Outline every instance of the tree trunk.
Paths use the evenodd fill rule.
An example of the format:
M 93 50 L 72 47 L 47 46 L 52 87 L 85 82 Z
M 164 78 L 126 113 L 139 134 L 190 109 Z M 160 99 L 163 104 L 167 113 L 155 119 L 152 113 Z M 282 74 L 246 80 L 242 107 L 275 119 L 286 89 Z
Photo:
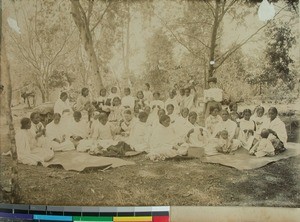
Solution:
M 71 13 L 74 21 L 78 29 L 80 34 L 80 38 L 83 45 L 86 53 L 89 59 L 89 62 L 91 66 L 92 72 L 92 78 L 94 81 L 95 87 L 96 89 L 103 88 L 103 84 L 102 77 L 100 73 L 99 65 L 97 59 L 96 54 L 94 49 L 92 36 L 88 21 L 85 13 L 81 5 L 80 4 L 79 0 L 70 0 L 71 2 Z
M 215 0 L 215 4 L 216 4 L 215 8 L 214 17 L 214 22 L 212 28 L 211 40 L 210 49 L 209 63 L 208 72 L 208 77 L 212 77 L 214 73 L 215 52 L 216 46 L 216 42 L 218 31 L 219 26 L 220 22 L 219 20 L 220 6 L 220 0 Z
M 130 24 L 131 18 L 130 11 L 129 0 L 127 0 L 126 5 L 127 3 L 127 18 L 126 35 L 126 46 L 125 63 L 125 78 L 128 83 L 130 76 L 129 64 L 130 52 Z
M 11 181 L 11 194 L 10 199 L 11 203 L 15 203 L 18 202 L 19 191 L 18 180 L 17 156 L 16 145 L 15 136 L 15 132 L 13 122 L 12 112 L 11 108 L 12 94 L 12 86 L 10 73 L 10 69 L 6 52 L 6 48 L 3 35 L 1 35 L 1 74 L 4 76 L 0 79 L 4 79 L 5 77 L 6 82 L 7 102 L 7 104 L 6 115 L 9 127 L 9 128 L 10 149 L 12 156 Z

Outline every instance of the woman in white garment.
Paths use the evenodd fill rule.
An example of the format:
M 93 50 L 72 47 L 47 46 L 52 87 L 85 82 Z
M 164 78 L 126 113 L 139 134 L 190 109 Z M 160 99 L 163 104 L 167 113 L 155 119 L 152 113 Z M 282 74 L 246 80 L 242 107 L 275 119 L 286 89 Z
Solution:
M 55 102 L 54 109 L 54 113 L 58 113 L 61 115 L 61 119 L 60 121 L 64 124 L 68 124 L 70 123 L 72 119 L 73 111 L 69 103 L 68 96 L 69 95 L 65 92 L 63 92 L 60 94 L 60 98 Z
M 285 151 L 286 150 L 287 138 L 287 133 L 286 128 L 284 122 L 282 122 L 278 116 L 278 111 L 275 107 L 271 107 L 268 111 L 268 119 L 262 124 L 261 129 L 266 129 L 268 130 L 270 134 L 268 138 L 269 139 L 270 139 L 273 145 L 275 150 L 275 154 L 277 154 Z
M 206 128 L 202 127 L 201 126 L 197 124 L 197 120 L 198 116 L 197 113 L 192 111 L 192 112 L 189 113 L 187 130 L 188 129 L 189 130 L 186 136 L 186 140 L 189 145 L 191 146 L 198 147 L 202 147 L 206 145 L 207 145 L 208 141 L 209 134 Z
M 61 115 L 58 113 L 54 113 L 53 120 L 53 121 L 46 126 L 46 136 L 49 141 L 50 141 L 50 145 L 54 151 L 66 151 L 73 150 L 75 149 L 74 144 L 70 141 L 69 136 L 69 131 L 67 127 L 61 121 Z
M 159 160 L 163 160 L 167 158 L 171 158 L 176 156 L 179 155 L 185 155 L 187 152 L 187 146 L 183 147 L 184 146 L 179 146 L 184 142 L 178 138 L 175 133 L 174 128 L 170 126 L 170 117 L 166 115 L 164 115 L 160 117 L 160 123 L 152 134 L 149 141 L 150 151 L 147 157 L 151 160 L 155 161 Z
M 46 162 L 52 159 L 54 155 L 54 153 L 51 149 L 41 148 L 36 147 L 36 142 L 34 137 L 30 129 L 31 129 L 31 120 L 28 118 L 23 118 L 21 121 L 21 129 L 17 132 L 15 137 L 16 141 L 17 154 L 18 158 L 18 162 L 25 164 L 32 165 L 37 165 L 39 161 L 40 162 Z

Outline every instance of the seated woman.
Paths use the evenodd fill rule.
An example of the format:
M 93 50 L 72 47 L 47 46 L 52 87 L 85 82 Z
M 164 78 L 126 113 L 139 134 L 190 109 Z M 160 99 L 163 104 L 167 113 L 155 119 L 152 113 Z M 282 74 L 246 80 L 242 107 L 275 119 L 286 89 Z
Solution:
M 256 129 L 255 128 L 255 124 L 253 120 L 250 120 L 251 114 L 251 110 L 249 109 L 245 109 L 243 112 L 243 119 L 240 120 L 239 125 L 239 132 L 238 137 L 242 144 L 242 146 L 248 150 L 249 150 L 252 145 L 254 138 L 254 133 Z
M 75 111 L 73 115 L 73 119 L 69 125 L 69 131 L 70 139 L 76 147 L 81 140 L 86 139 L 88 138 L 89 132 L 88 122 L 82 119 L 82 115 L 81 112 L 77 111 Z
M 255 124 L 256 131 L 260 131 L 261 130 L 261 126 L 267 119 L 268 118 L 264 115 L 265 111 L 264 107 L 260 106 L 258 106 L 257 108 L 256 106 L 254 113 L 251 117 L 250 120 L 253 120 Z
M 174 157 L 178 155 L 185 155 L 187 152 L 187 146 L 183 147 L 184 146 L 180 146 L 183 142 L 176 135 L 173 127 L 170 126 L 170 117 L 166 115 L 164 115 L 160 117 L 160 123 L 153 132 L 150 138 L 149 142 L 150 150 L 146 157 L 153 161 L 162 160 Z
M 219 114 L 220 110 L 218 106 L 211 106 L 210 109 L 210 115 L 206 118 L 205 122 L 205 126 L 209 133 L 209 136 L 213 136 L 212 135 L 215 130 L 216 125 L 222 121 L 222 119 L 220 115 Z
M 118 125 L 122 119 L 122 112 L 124 111 L 124 107 L 121 106 L 121 99 L 118 97 L 114 97 L 112 101 L 112 106 L 110 106 L 110 113 L 108 117 L 109 122 L 111 122 L 116 125 Z
M 87 113 L 89 122 L 91 117 L 91 116 L 95 108 L 92 104 L 91 100 L 89 96 L 89 89 L 87 88 L 82 88 L 81 93 L 81 94 L 77 99 L 76 103 L 74 104 L 73 109 L 82 113 L 85 114 Z
M 148 126 L 146 122 L 147 122 L 148 115 L 147 113 L 142 111 L 142 112 L 139 113 L 138 117 L 139 121 L 131 128 L 130 134 L 128 142 L 129 144 L 135 151 L 142 152 L 144 151 L 147 152 L 149 151 L 149 142 L 150 130 L 150 126 Z
M 196 123 L 198 116 L 196 112 L 190 112 L 189 115 L 188 120 L 188 124 L 187 129 L 189 130 L 186 137 L 186 141 L 190 146 L 197 147 L 201 147 L 205 146 L 208 142 L 208 132 L 205 128 L 200 126 Z
M 35 139 L 30 129 L 31 129 L 31 120 L 28 118 L 24 118 L 22 119 L 21 120 L 21 129 L 17 132 L 15 137 L 17 150 L 18 162 L 25 164 L 32 165 L 37 165 L 39 161 L 40 162 L 46 162 L 52 159 L 54 155 L 54 154 L 53 150 L 46 148 L 37 148 Z
M 276 155 L 275 154 L 275 150 L 274 147 L 272 143 L 268 138 L 270 133 L 269 134 L 269 130 L 265 129 L 263 129 L 260 134 L 261 138 L 249 151 L 249 154 L 254 155 L 257 157 L 272 156 Z
M 176 90 L 174 89 L 170 91 L 169 94 L 169 98 L 165 101 L 165 105 L 164 105 L 167 110 L 167 106 L 171 104 L 172 106 L 173 104 L 174 110 L 174 114 L 178 114 L 180 113 L 180 109 L 178 103 L 178 101 L 176 97 Z M 171 119 L 172 121 L 172 118 Z
M 123 112 L 123 117 L 120 123 L 120 126 L 121 138 L 118 139 L 125 141 L 126 140 L 127 140 L 130 134 L 130 132 L 132 128 L 135 124 L 137 120 L 136 119 L 132 114 L 131 110 L 127 109 Z
M 174 126 L 176 135 L 183 140 L 184 140 L 185 136 L 186 136 L 188 131 L 187 130 L 188 126 L 190 125 L 188 120 L 189 110 L 188 108 L 183 108 L 181 111 L 180 116 L 179 116 L 175 119 L 174 124 L 171 124 Z
M 60 94 L 60 98 L 55 102 L 54 107 L 54 113 L 58 113 L 62 116 L 69 116 L 71 115 L 73 110 L 72 109 L 69 103 L 68 96 L 69 95 L 65 92 L 63 92 Z
M 138 91 L 137 93 L 137 97 L 135 99 L 135 106 L 138 105 L 142 108 L 141 109 L 145 107 L 147 105 L 149 105 L 149 102 L 145 100 L 144 96 L 143 91 Z
M 236 138 L 237 124 L 229 118 L 229 114 L 227 110 L 223 110 L 222 109 L 221 114 L 222 121 L 217 124 L 214 131 L 213 136 L 214 137 L 215 137 L 222 131 L 226 129 L 229 135 L 229 139 L 231 139 Z
M 174 105 L 170 103 L 170 105 L 169 103 L 166 107 L 167 114 L 170 118 L 171 119 L 171 123 L 174 123 L 175 121 L 178 117 L 178 115 L 175 111 Z
M 30 130 L 34 139 L 36 148 L 37 147 L 44 147 L 47 143 L 45 136 L 45 128 L 43 124 L 41 122 L 40 113 L 38 112 L 33 112 L 32 114 L 31 112 L 30 118 L 31 122 L 31 126 Z
M 270 134 L 268 137 L 271 141 L 273 145 L 275 150 L 275 154 L 278 154 L 285 151 L 286 150 L 287 138 L 287 133 L 286 128 L 284 122 L 281 121 L 278 116 L 278 111 L 275 107 L 271 107 L 268 111 L 268 116 L 269 118 L 262 124 L 261 129 L 268 129 L 268 130 Z
M 58 113 L 54 113 L 53 120 L 53 121 L 46 126 L 46 136 L 50 143 L 51 148 L 55 151 L 66 151 L 73 150 L 75 149 L 74 145 L 70 140 L 68 134 L 68 130 L 66 126 L 61 122 L 61 115 Z
M 107 114 L 108 116 L 110 112 L 109 107 L 111 105 L 111 101 L 109 99 L 108 101 L 107 90 L 104 88 L 103 87 L 100 91 L 100 96 L 98 97 L 96 101 L 95 106 L 97 110 L 97 111 L 102 112 L 108 113 Z
M 230 119 L 235 122 L 238 123 L 242 117 L 238 111 L 238 104 L 235 102 L 233 102 L 229 104 L 229 109 L 230 111 L 229 116 L 230 114 Z
M 95 140 L 113 140 L 116 133 L 114 128 L 111 123 L 108 122 L 108 117 L 106 113 L 102 112 L 99 115 L 98 124 L 96 124 L 96 125 L 92 134 L 91 133 L 91 138 Z
M 154 92 L 153 95 L 153 99 L 150 103 L 150 107 L 151 107 L 153 111 L 160 109 L 164 109 L 164 103 L 160 98 L 160 93 L 158 92 Z
M 232 151 L 237 150 L 240 146 L 240 141 L 236 139 L 237 124 L 229 118 L 229 114 L 227 110 L 222 110 L 221 113 L 222 121 L 216 125 L 214 133 L 213 132 L 213 136 L 210 140 L 209 143 L 205 148 L 205 153 L 208 155 L 216 155 L 219 148 L 221 142 L 223 144 L 224 137 L 227 140 L 230 145 L 230 150 Z M 224 133 L 225 130 L 227 135 L 229 136 L 225 136 L 225 131 Z

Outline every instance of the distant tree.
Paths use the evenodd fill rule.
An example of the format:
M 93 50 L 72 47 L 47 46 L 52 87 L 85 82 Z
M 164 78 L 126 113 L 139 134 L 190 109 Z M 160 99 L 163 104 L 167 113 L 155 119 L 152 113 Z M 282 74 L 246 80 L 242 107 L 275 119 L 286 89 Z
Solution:
M 145 77 L 147 81 L 149 81 L 155 90 L 160 90 L 166 86 L 166 84 L 169 84 L 169 77 L 172 73 L 172 71 L 175 67 L 173 59 L 173 43 L 168 37 L 162 30 L 163 29 L 159 29 L 154 32 L 153 36 L 149 40 L 146 49 L 146 70 Z
M 31 79 L 41 92 L 43 102 L 48 101 L 49 99 L 49 79 L 54 69 L 63 64 L 73 49 L 71 41 L 73 31 L 66 16 L 61 12 L 66 10 L 66 5 L 60 5 L 58 1 L 50 0 L 48 1 L 36 1 L 29 5 L 24 2 L 12 1 L 11 7 L 13 7 L 16 13 L 16 19 L 21 29 L 21 33 L 20 34 L 10 31 L 10 47 L 12 50 L 14 58 L 17 59 L 22 66 L 27 68 L 27 75 L 31 75 Z
M 266 52 L 266 56 L 267 64 L 262 74 L 261 79 L 266 81 L 270 85 L 275 85 L 278 79 L 280 79 L 287 85 L 289 89 L 293 89 L 294 83 L 295 73 L 291 69 L 291 64 L 295 62 L 293 60 L 290 56 L 290 51 L 292 47 L 296 44 L 296 39 L 290 28 L 287 23 L 280 25 L 276 25 L 271 27 L 266 31 L 266 35 L 270 40 L 267 45 Z

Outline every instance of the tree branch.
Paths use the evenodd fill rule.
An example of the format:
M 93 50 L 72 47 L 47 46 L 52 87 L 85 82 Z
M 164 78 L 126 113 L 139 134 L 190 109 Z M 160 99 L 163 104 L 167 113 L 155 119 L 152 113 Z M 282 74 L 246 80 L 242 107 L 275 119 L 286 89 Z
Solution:
M 199 39 L 194 36 L 187 34 L 181 33 L 179 34 L 187 36 L 196 40 L 200 43 L 205 47 L 209 49 L 210 49 L 210 46 L 209 46 L 205 43 Z
M 216 60 L 217 63 L 220 60 L 219 64 L 215 67 L 215 70 L 221 66 L 231 55 L 244 45 L 252 38 L 256 35 L 263 29 L 272 21 L 270 20 L 267 22 L 252 34 L 243 41 L 240 43 L 236 45 L 237 46 L 233 48 L 224 53 L 224 54 L 217 59 Z M 284 8 L 282 9 L 276 13 L 273 19 L 281 12 Z
M 98 20 L 91 29 L 91 32 L 95 31 L 94 30 L 102 20 L 108 9 L 111 5 L 112 3 L 112 1 L 109 1 L 109 2 L 104 10 L 102 14 Z
M 90 22 L 90 20 L 93 8 L 94 4 L 94 0 L 89 0 L 88 3 L 87 19 L 88 25 Z
M 155 17 L 156 15 L 167 30 L 168 30 L 178 43 L 179 43 L 185 48 L 192 54 L 195 56 L 197 56 L 197 53 L 196 53 L 185 44 L 182 40 L 178 38 L 176 34 L 173 32 L 171 28 L 169 28 L 167 24 L 166 25 L 166 21 L 165 23 L 162 18 L 155 13 L 154 12 Z
M 215 17 L 214 7 L 210 4 L 209 0 L 204 0 L 205 4 L 207 5 L 209 9 L 212 13 L 213 17 Z

